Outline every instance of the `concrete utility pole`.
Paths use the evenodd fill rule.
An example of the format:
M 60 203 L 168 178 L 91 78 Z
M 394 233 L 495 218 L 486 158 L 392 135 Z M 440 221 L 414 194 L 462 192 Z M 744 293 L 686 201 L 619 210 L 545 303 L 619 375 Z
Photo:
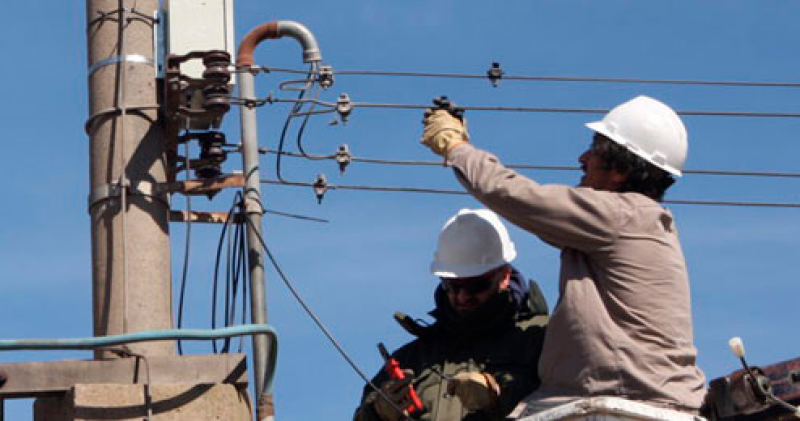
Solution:
M 87 0 L 87 30 L 89 75 L 88 84 L 90 120 L 87 126 L 90 136 L 90 170 L 91 192 L 89 200 L 92 234 L 94 336 L 100 336 L 150 330 L 168 329 L 172 327 L 168 196 L 155 193 L 155 184 L 165 182 L 167 166 L 162 127 L 158 122 L 157 106 L 158 102 L 157 85 L 153 64 L 153 17 L 159 5 L 159 0 Z M 153 342 L 129 345 L 132 351 L 147 356 L 174 355 L 175 347 L 173 342 Z

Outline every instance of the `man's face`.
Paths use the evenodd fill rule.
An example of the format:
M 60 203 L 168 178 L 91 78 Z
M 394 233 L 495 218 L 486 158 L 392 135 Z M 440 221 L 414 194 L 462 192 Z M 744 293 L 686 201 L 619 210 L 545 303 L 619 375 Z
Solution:
M 442 286 L 447 295 L 449 303 L 452 307 L 459 315 L 464 316 L 479 307 L 499 291 L 506 290 L 509 286 L 511 269 L 506 266 L 498 269 L 494 269 L 482 275 L 466 278 L 441 278 Z
M 597 152 L 599 147 L 605 142 L 611 142 L 611 141 L 599 135 L 595 135 L 592 144 L 579 158 L 582 170 L 584 174 L 580 181 L 579 186 L 584 187 L 589 187 L 598 190 L 613 191 L 617 191 L 624 182 L 626 177 L 625 175 L 613 170 L 607 170 L 603 159 Z

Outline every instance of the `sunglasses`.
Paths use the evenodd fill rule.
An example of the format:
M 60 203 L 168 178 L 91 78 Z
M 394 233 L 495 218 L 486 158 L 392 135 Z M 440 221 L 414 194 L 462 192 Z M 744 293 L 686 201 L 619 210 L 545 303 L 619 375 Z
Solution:
M 494 284 L 495 273 L 489 274 L 491 275 L 471 278 L 464 278 L 458 279 L 457 283 L 452 279 L 440 278 L 441 280 L 442 289 L 446 292 L 456 295 L 463 290 L 467 294 L 474 295 L 484 292 L 491 288 Z

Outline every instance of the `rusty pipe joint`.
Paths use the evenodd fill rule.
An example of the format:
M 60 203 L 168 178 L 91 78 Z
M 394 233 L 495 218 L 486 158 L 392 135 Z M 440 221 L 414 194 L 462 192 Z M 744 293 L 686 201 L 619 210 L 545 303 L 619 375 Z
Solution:
M 288 36 L 297 40 L 303 49 L 303 61 L 306 63 L 313 63 L 321 61 L 322 57 L 316 40 L 313 34 L 303 25 L 294 21 L 274 21 L 262 25 L 251 30 L 240 43 L 237 55 L 237 65 L 242 66 L 251 66 L 254 64 L 253 57 L 253 53 L 257 45 L 261 42 L 267 39 L 275 39 Z

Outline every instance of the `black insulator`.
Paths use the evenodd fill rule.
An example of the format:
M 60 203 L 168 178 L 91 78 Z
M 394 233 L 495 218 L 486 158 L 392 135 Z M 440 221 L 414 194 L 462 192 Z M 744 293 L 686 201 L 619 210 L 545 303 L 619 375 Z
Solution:
M 210 132 L 197 135 L 200 148 L 200 162 L 195 171 L 198 178 L 204 179 L 215 178 L 222 174 L 221 165 L 227 158 L 227 153 L 223 148 L 226 141 L 225 135 L 220 132 Z
M 225 113 L 230 110 L 229 88 L 225 85 L 209 85 L 202 90 L 205 98 L 204 107 L 207 111 L 221 113 Z
M 222 65 L 231 65 L 231 57 L 229 53 L 225 51 L 219 50 L 214 50 L 208 52 L 203 58 L 203 64 L 207 67 Z
M 231 78 L 231 74 L 228 65 L 219 65 L 215 66 L 207 67 L 204 71 L 202 75 L 203 79 L 216 84 L 227 84 Z

